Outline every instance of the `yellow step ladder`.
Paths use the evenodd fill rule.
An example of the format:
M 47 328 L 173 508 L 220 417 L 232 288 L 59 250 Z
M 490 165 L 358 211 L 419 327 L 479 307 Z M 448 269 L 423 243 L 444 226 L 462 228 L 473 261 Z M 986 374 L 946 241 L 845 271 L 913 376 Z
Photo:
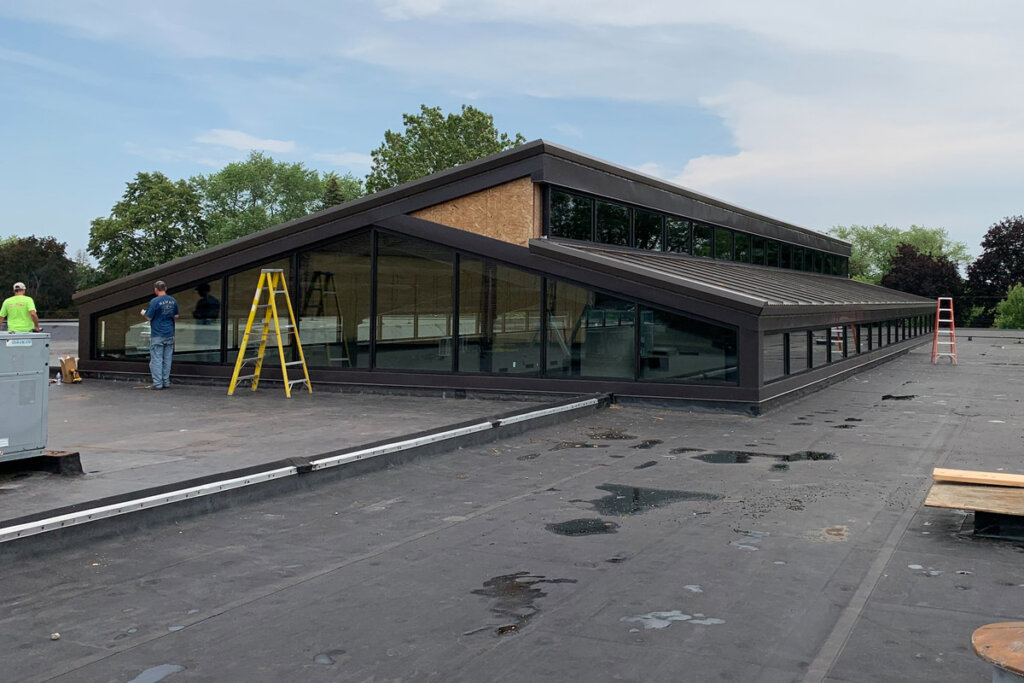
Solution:
M 229 387 L 228 395 L 232 396 L 239 381 L 249 379 L 251 391 L 256 391 L 261 374 L 267 342 L 271 332 L 275 337 L 274 341 L 278 349 L 286 397 L 291 398 L 291 385 L 304 383 L 311 394 L 312 388 L 296 324 L 295 317 L 282 269 L 262 269 L 245 329 L 240 344 L 237 358 Z M 256 355 L 248 357 L 244 354 L 250 351 L 249 340 L 254 328 L 257 311 L 264 310 L 262 323 L 255 323 L 259 326 L 260 340 Z M 290 362 L 286 361 L 282 332 L 293 334 L 299 360 Z M 279 318 L 278 296 L 283 296 L 288 314 L 288 324 L 281 326 Z M 303 378 L 290 380 L 288 376 L 288 367 L 301 366 Z M 253 372 L 241 375 L 242 366 L 254 361 Z M 267 295 L 266 303 L 262 303 L 264 291 Z
M 933 364 L 937 364 L 940 358 L 950 358 L 952 365 L 958 365 L 953 307 L 953 301 L 951 297 L 940 297 L 937 302 L 936 319 L 933 331 L 932 358 Z

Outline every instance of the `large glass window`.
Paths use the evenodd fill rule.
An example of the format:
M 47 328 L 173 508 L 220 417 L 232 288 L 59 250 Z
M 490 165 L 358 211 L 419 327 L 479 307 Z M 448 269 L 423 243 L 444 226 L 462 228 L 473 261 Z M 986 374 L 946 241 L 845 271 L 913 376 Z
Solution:
M 221 363 L 221 279 L 207 281 L 185 290 L 177 290 L 171 289 L 169 293 L 179 302 L 179 318 L 176 322 L 175 329 L 174 361 Z
M 552 376 L 634 378 L 634 339 L 635 305 L 631 302 L 562 282 L 549 280 L 547 286 L 546 316 L 548 323 L 547 348 L 547 375 Z
M 780 378 L 785 375 L 785 361 L 788 342 L 786 333 L 770 333 L 763 336 L 762 374 L 765 382 Z
M 663 215 L 637 209 L 634 213 L 634 232 L 635 248 L 658 251 L 662 251 L 662 229 Z
M 870 324 L 861 324 L 856 327 L 858 338 L 858 353 L 866 353 L 872 349 L 873 343 Z
M 714 258 L 722 260 L 731 260 L 733 251 L 733 235 L 732 231 L 725 228 L 715 228 L 714 233 L 715 244 Z
M 805 252 L 804 248 L 800 247 L 792 247 L 792 258 L 791 267 L 795 270 L 804 270 Z
M 812 332 L 812 367 L 816 368 L 824 366 L 828 363 L 828 358 L 829 348 L 832 341 L 830 338 L 831 330 L 827 329 L 819 329 Z
M 666 250 L 671 252 L 684 253 L 691 253 L 691 225 L 689 221 L 683 219 L 672 217 L 666 217 L 665 221 L 666 235 Z
M 597 208 L 596 233 L 596 242 L 624 246 L 629 246 L 629 209 L 621 205 L 598 201 L 596 204 Z
M 657 309 L 642 307 L 640 314 L 640 380 L 680 380 L 701 381 L 712 380 L 735 382 L 737 378 L 736 365 L 736 332 L 731 329 L 703 322 Z
M 550 227 L 550 236 L 568 238 L 580 240 L 592 240 L 593 210 L 593 200 L 588 198 L 552 189 L 551 195 L 549 223 Z
M 701 223 L 693 223 L 693 254 L 697 256 L 711 258 L 714 252 L 714 227 Z
M 369 344 L 371 292 L 371 234 L 367 232 L 355 236 L 337 240 L 299 254 L 300 297 L 296 311 L 299 322 L 303 351 L 308 364 L 312 366 L 369 368 L 370 364 Z
M 392 369 L 448 371 L 452 370 L 453 264 L 453 253 L 442 247 L 387 234 L 378 234 L 377 297 L 375 367 Z
M 458 369 L 462 372 L 474 372 L 508 374 L 538 374 L 540 370 L 541 278 L 535 275 L 471 257 L 461 257 L 459 275 L 459 306 Z
M 245 330 L 262 269 L 282 269 L 289 289 L 291 284 L 290 273 L 291 258 L 284 258 L 233 275 L 228 278 L 227 307 L 227 324 L 228 362 L 234 364 L 237 358 L 238 349 Z M 280 360 L 273 333 L 269 333 L 263 362 L 264 366 L 279 366 Z M 265 309 L 259 309 L 254 320 L 253 331 L 249 340 L 249 348 L 256 348 L 259 343 Z M 281 341 L 285 352 L 286 362 L 293 360 L 292 334 L 288 331 L 283 331 Z M 283 326 L 288 324 L 287 310 L 279 309 L 279 323 Z M 288 291 L 294 305 L 294 292 Z M 267 301 L 267 294 L 263 293 L 262 300 Z
M 765 238 L 755 236 L 750 237 L 751 245 L 751 263 L 759 265 L 764 265 L 766 261 L 765 244 Z
M 774 240 L 767 240 L 766 245 L 766 259 L 765 263 L 769 266 L 778 267 L 779 265 L 780 250 L 781 244 Z
M 149 324 L 140 312 L 147 307 L 150 299 L 138 299 L 138 300 L 117 311 L 100 316 L 95 320 L 94 339 L 96 358 L 106 360 L 149 360 Z
M 738 262 L 749 263 L 751 259 L 750 254 L 750 236 L 742 233 L 736 233 L 734 237 L 734 247 L 733 260 Z
M 779 266 L 784 269 L 791 269 L 793 266 L 792 256 L 793 258 L 793 249 L 791 245 L 785 244 L 780 244 L 780 257 Z
M 805 371 L 809 367 L 808 344 L 808 332 L 804 331 L 794 332 L 789 334 L 789 372 L 793 374 Z

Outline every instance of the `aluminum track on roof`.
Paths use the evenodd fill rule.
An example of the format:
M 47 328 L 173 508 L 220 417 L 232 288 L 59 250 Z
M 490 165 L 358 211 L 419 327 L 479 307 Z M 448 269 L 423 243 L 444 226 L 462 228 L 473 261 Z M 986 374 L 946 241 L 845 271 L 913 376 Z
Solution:
M 601 245 L 549 240 L 550 250 L 544 250 L 546 256 L 573 255 L 580 261 L 589 261 L 604 270 L 613 269 L 617 263 L 625 271 L 640 272 L 651 278 L 662 279 L 670 286 L 691 283 L 698 288 L 713 288 L 726 297 L 730 295 L 747 300 L 760 300 L 768 313 L 774 306 L 818 306 L 917 305 L 934 302 L 925 298 L 840 277 L 701 258 L 676 254 L 610 247 Z

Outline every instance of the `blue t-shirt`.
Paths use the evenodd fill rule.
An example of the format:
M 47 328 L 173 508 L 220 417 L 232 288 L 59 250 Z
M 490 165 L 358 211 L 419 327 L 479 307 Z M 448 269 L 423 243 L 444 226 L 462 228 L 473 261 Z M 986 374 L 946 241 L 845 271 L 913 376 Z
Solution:
M 144 316 L 150 319 L 151 331 L 151 337 L 173 337 L 175 329 L 175 316 L 179 313 L 177 301 L 169 295 L 161 295 L 152 299 Z

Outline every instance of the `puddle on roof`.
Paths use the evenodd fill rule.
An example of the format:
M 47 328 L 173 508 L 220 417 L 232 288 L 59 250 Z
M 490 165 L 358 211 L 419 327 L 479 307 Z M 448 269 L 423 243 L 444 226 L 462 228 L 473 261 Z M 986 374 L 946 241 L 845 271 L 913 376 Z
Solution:
M 638 470 L 655 466 L 659 463 L 656 461 L 647 461 L 633 468 Z
M 548 594 L 535 585 L 543 583 L 555 584 L 566 583 L 576 583 L 576 579 L 547 579 L 543 576 L 533 575 L 525 571 L 495 577 L 484 582 L 483 588 L 471 591 L 474 594 L 493 599 L 490 610 L 504 622 L 493 630 L 497 636 L 517 633 L 535 616 L 541 611 L 536 602 Z M 467 632 L 465 635 L 489 629 L 490 626 Z
M 650 449 L 657 445 L 662 443 L 662 440 L 653 439 L 649 439 L 629 447 L 635 449 Z
M 881 400 L 911 400 L 917 397 L 914 395 L 899 395 L 887 394 L 882 396 Z
M 742 464 L 749 463 L 752 458 L 773 458 L 784 463 L 799 461 L 838 460 L 837 454 L 818 451 L 801 451 L 790 454 L 775 454 L 745 451 L 719 450 L 703 453 L 692 457 L 697 460 L 712 464 Z M 772 469 L 789 469 L 776 467 Z
M 721 495 L 702 492 L 675 490 L 666 490 L 611 484 L 603 484 L 596 488 L 610 492 L 607 496 L 590 502 L 599 514 L 610 516 L 622 516 L 641 513 L 651 509 L 685 501 L 702 501 L 721 500 Z
M 548 524 L 545 528 L 554 533 L 567 536 L 579 536 L 597 534 L 615 533 L 619 526 L 615 523 L 598 518 L 581 518 L 564 522 Z
M 702 452 L 706 449 L 683 447 L 679 447 L 671 450 L 669 454 L 676 454 L 691 453 Z

